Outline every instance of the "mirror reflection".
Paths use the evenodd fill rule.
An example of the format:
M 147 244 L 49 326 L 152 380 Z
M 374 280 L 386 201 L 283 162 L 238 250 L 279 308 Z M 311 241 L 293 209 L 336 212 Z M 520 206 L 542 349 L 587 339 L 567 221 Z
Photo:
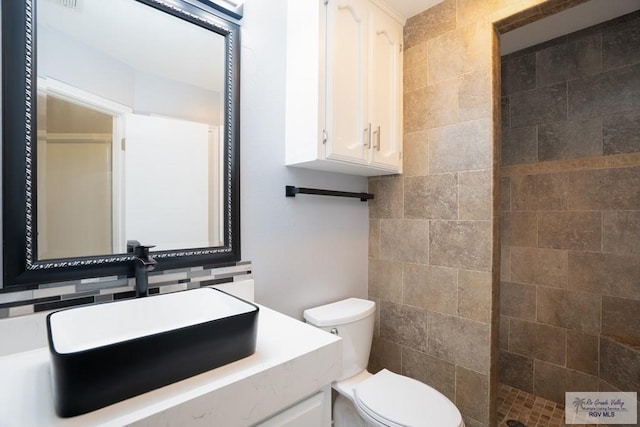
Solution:
M 136 240 L 162 251 L 221 246 L 224 240 L 224 161 L 225 37 L 133 0 L 81 0 L 75 1 L 37 0 L 37 259 L 54 259 L 125 253 L 128 240 Z

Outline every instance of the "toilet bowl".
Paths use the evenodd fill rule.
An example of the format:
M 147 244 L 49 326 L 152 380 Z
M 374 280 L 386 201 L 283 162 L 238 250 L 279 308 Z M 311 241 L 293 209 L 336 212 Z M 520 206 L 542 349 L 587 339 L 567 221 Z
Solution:
M 340 301 L 304 311 L 304 319 L 310 324 L 342 337 L 343 341 L 343 370 L 340 377 L 331 385 L 338 394 L 333 406 L 333 427 L 464 427 L 462 416 L 454 404 L 446 397 L 431 387 L 421 382 L 384 369 L 373 375 L 366 370 L 372 341 L 375 307 L 374 301 L 353 298 Z

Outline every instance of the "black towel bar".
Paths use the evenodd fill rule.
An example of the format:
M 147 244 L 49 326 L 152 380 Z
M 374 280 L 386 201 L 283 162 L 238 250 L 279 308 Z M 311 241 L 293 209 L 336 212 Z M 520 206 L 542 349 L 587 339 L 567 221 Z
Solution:
M 358 198 L 362 201 L 370 200 L 374 198 L 374 195 L 369 193 L 362 193 L 348 192 L 328 190 L 318 189 L 304 188 L 292 186 L 285 186 L 285 193 L 286 197 L 294 197 L 298 194 L 306 194 L 315 195 L 332 196 L 343 197 Z

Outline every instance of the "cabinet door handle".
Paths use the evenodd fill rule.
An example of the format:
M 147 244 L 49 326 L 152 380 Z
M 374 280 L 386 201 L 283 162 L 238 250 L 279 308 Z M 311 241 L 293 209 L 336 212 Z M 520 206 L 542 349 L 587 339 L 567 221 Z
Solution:
M 367 149 L 371 148 L 371 123 L 369 123 L 367 128 L 364 129 L 363 133 L 364 145 Z
M 379 125 L 376 130 L 376 131 L 373 132 L 375 136 L 375 141 L 374 148 L 378 151 L 380 151 L 380 144 L 381 132 L 381 128 Z

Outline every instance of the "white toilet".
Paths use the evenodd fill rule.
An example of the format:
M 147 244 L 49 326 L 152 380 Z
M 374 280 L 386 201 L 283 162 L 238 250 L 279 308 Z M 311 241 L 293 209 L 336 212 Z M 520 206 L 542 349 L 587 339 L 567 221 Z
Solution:
M 308 323 L 342 337 L 343 341 L 343 369 L 340 377 L 332 386 L 339 394 L 333 406 L 333 427 L 361 427 L 365 426 L 386 427 L 464 427 L 460 412 L 449 399 L 428 385 L 413 379 L 393 373 L 385 369 L 374 375 L 366 371 L 373 336 L 375 305 L 373 301 L 354 298 L 350 298 L 304 311 L 304 318 Z

